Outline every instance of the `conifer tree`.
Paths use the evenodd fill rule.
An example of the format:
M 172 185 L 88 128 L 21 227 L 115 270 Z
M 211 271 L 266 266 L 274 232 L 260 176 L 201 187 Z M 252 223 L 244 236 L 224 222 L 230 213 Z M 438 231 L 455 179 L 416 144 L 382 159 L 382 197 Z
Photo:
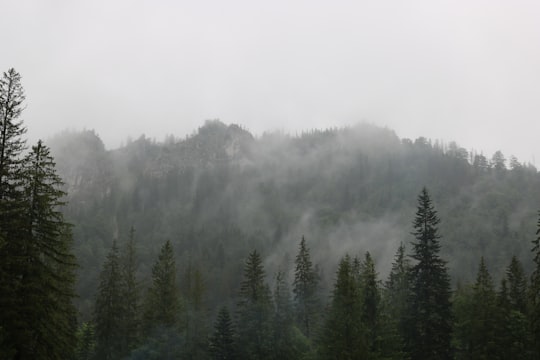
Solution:
M 532 339 L 534 347 L 535 356 L 540 359 L 540 211 L 537 223 L 536 237 L 532 242 L 532 249 L 534 265 L 533 273 L 531 274 L 531 278 L 529 292 L 530 311 L 531 327 Z
M 184 359 L 205 359 L 207 356 L 207 345 L 208 333 L 206 324 L 207 318 L 207 311 L 205 303 L 205 296 L 206 290 L 202 273 L 199 268 L 193 265 L 190 260 L 184 278 L 185 308 L 185 318 L 186 342 Z
M 91 360 L 94 358 L 95 344 L 95 339 L 94 328 L 92 324 L 87 322 L 83 322 L 77 331 L 77 343 L 75 360 Z
M 524 314 L 528 313 L 527 312 L 527 286 L 526 279 L 522 264 L 514 255 L 511 260 L 511 262 L 506 271 L 506 276 L 508 288 L 508 298 L 510 305 L 513 310 L 519 311 Z
M 136 279 L 137 263 L 137 258 L 135 240 L 135 230 L 132 226 L 129 232 L 127 241 L 124 252 L 121 258 L 122 271 L 124 308 L 123 317 L 123 330 L 122 332 L 125 344 L 122 346 L 129 350 L 133 349 L 137 344 L 140 334 L 140 299 L 139 284 Z
M 506 276 L 503 280 L 499 297 L 499 308 L 498 317 L 500 320 L 498 337 L 499 349 L 499 354 L 504 354 L 517 360 L 529 358 L 532 339 L 529 333 L 530 327 L 530 323 L 527 310 L 527 295 L 526 280 L 522 266 L 515 256 L 513 256 L 506 272 Z
M 445 262 L 439 256 L 440 249 L 439 236 L 437 225 L 441 222 L 438 217 L 426 188 L 423 189 L 418 199 L 418 207 L 413 225 L 416 242 L 413 243 L 413 252 L 412 257 L 416 262 L 412 268 L 411 329 L 411 336 L 407 339 L 413 359 L 448 359 L 452 357 L 451 345 L 452 319 L 450 299 L 450 281 Z
M 272 346 L 275 359 L 297 359 L 299 355 L 294 343 L 295 337 L 292 332 L 293 323 L 291 298 L 288 285 L 285 279 L 285 275 L 281 270 L 276 274 L 274 291 L 273 295 L 274 301 L 274 314 L 272 322 Z
M 411 296 L 411 267 L 409 259 L 405 256 L 405 248 L 402 242 L 396 253 L 388 279 L 385 285 L 385 296 L 390 319 L 393 319 L 399 335 L 403 341 L 407 338 L 407 334 L 409 329 L 408 325 L 409 303 Z
M 113 241 L 112 247 L 103 266 L 100 276 L 100 282 L 96 298 L 95 311 L 96 355 L 99 359 L 110 360 L 117 359 L 124 355 L 125 350 L 123 333 L 124 329 L 124 301 L 123 294 L 125 293 L 120 264 L 119 251 L 116 241 Z
M 17 344 L 23 336 L 17 334 L 24 330 L 19 323 L 19 312 L 15 303 L 17 299 L 16 291 L 18 287 L 21 273 L 19 260 L 23 258 L 21 244 L 22 232 L 21 234 L 24 206 L 22 202 L 21 181 L 20 175 L 22 164 L 21 154 L 25 148 L 25 142 L 22 137 L 26 130 L 19 118 L 23 110 L 23 104 L 25 97 L 21 82 L 21 75 L 11 68 L 0 79 L 0 237 L 2 244 L 0 248 L 0 297 L 0 324 L 3 328 L 4 337 L 0 338 L 0 351 L 7 354 L 17 352 L 15 348 L 24 346 Z
M 228 310 L 226 307 L 222 307 L 219 312 L 214 328 L 214 332 L 210 338 L 209 350 L 213 360 L 231 360 L 236 359 L 236 352 L 234 338 L 235 338 L 235 334 L 231 318 Z
M 19 240 L 21 244 L 20 263 L 18 267 L 21 271 L 17 295 L 19 320 L 27 333 L 31 336 L 19 351 L 18 357 L 40 358 L 44 357 L 59 358 L 72 356 L 76 341 L 75 334 L 75 325 L 76 311 L 73 305 L 76 261 L 71 251 L 71 234 L 69 225 L 65 222 L 59 207 L 63 205 L 61 199 L 65 194 L 59 189 L 63 185 L 55 170 L 55 165 L 47 147 L 39 140 L 37 145 L 32 147 L 32 151 L 25 157 L 23 164 L 23 177 L 25 211 L 23 224 L 24 234 Z
M 264 280 L 265 275 L 260 255 L 255 249 L 247 258 L 244 268 L 244 275 L 240 290 L 240 300 L 238 304 L 238 319 L 237 323 L 238 339 L 238 347 L 241 359 L 270 359 L 272 351 L 270 347 L 271 331 L 270 332 L 271 310 L 272 305 L 270 291 Z
M 295 276 L 293 284 L 294 301 L 297 320 L 300 328 L 306 337 L 310 338 L 313 328 L 315 327 L 317 314 L 319 310 L 317 294 L 318 278 L 312 264 L 309 249 L 306 244 L 305 238 L 302 237 L 300 244 L 298 253 L 295 260 Z
M 157 260 L 152 268 L 152 284 L 147 294 L 145 306 L 145 328 L 147 333 L 151 332 L 154 328 L 161 327 L 169 328 L 179 324 L 180 298 L 178 287 L 176 281 L 176 266 L 173 249 L 170 241 L 166 241 L 161 250 Z
M 496 295 L 491 277 L 489 273 L 482 256 L 480 263 L 476 281 L 473 288 L 472 299 L 472 308 L 470 314 L 469 323 L 471 328 L 469 332 L 471 338 L 467 340 L 470 347 L 468 350 L 471 359 L 496 359 L 500 353 L 497 344 L 497 316 L 498 311 Z
M 364 260 L 361 264 L 360 269 L 360 283 L 362 306 L 362 314 L 361 319 L 367 328 L 370 351 L 375 351 L 376 340 L 379 335 L 378 332 L 380 309 L 380 293 L 378 285 L 377 275 L 374 262 L 369 252 L 366 252 Z
M 323 329 L 319 346 L 319 354 L 321 359 L 351 360 L 356 359 L 367 359 L 369 355 L 369 346 L 366 337 L 366 330 L 361 320 L 362 314 L 362 301 L 357 279 L 354 273 L 352 261 L 347 254 L 340 262 L 337 273 L 337 278 L 335 283 L 331 302 Z

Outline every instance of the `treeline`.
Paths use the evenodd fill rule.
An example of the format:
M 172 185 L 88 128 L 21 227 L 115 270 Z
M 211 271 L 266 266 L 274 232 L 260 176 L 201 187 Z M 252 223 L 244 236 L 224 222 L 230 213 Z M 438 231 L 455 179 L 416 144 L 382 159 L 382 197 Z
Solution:
M 96 298 L 94 322 L 82 324 L 79 330 L 78 359 L 323 359 L 537 359 L 540 355 L 540 323 L 540 236 L 532 242 L 536 267 L 529 280 L 516 256 L 512 257 L 500 286 L 496 288 L 483 258 L 480 259 L 475 282 L 452 289 L 446 263 L 440 256 L 439 218 L 425 187 L 418 198 L 418 206 L 413 222 L 414 241 L 408 254 L 404 244 L 398 248 L 389 276 L 384 282 L 379 278 L 374 260 L 368 251 L 362 257 L 346 255 L 340 260 L 330 298 L 320 291 L 317 267 L 313 264 L 306 240 L 302 237 L 294 263 L 294 272 L 290 284 L 286 273 L 279 271 L 275 274 L 272 288 L 267 282 L 261 254 L 254 250 L 247 256 L 236 302 L 216 309 L 208 309 L 205 299 L 208 293 L 200 269 L 190 264 L 182 278 L 177 280 L 173 249 L 170 242 L 166 242 L 152 268 L 152 283 L 145 293 L 139 291 L 138 281 L 134 279 L 134 233 L 133 228 L 123 251 L 114 243 L 101 272 L 99 290 Z
M 71 247 L 72 242 L 70 226 L 66 223 L 60 210 L 63 194 L 61 181 L 55 171 L 55 165 L 48 148 L 40 140 L 28 150 L 23 137 L 26 130 L 20 119 L 25 98 L 20 74 L 10 68 L 0 79 L 0 359 L 71 359 L 76 345 L 77 312 L 73 304 L 76 262 Z

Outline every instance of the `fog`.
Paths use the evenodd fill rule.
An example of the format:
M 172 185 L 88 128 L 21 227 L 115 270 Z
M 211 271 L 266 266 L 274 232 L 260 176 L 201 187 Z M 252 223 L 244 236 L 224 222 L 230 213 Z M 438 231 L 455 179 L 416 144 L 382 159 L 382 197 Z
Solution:
M 533 163 L 540 157 L 536 136 L 540 129 L 540 69 L 540 4 L 532 1 L 440 1 L 386 1 L 340 2 L 306 1 L 287 2 L 213 1 L 34 1 L 9 1 L 2 5 L 0 71 L 14 66 L 22 75 L 28 101 L 24 117 L 31 139 L 47 137 L 64 129 L 95 129 L 109 149 L 117 147 L 129 136 L 136 137 L 143 133 L 160 140 L 167 134 L 182 136 L 192 133 L 204 120 L 218 118 L 227 123 L 239 123 L 255 134 L 275 129 L 294 133 L 303 129 L 333 127 L 365 121 L 392 128 L 402 137 L 455 140 L 466 148 L 491 154 L 498 149 Z

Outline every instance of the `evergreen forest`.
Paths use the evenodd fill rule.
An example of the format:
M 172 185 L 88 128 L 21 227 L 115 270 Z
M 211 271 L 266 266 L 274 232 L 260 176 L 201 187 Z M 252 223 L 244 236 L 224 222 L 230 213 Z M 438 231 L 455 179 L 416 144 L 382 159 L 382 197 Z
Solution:
M 498 151 L 491 155 L 438 140 L 399 138 L 392 130 L 365 123 L 343 128 L 312 130 L 294 135 L 276 131 L 255 136 L 241 126 L 210 120 L 186 138 L 171 135 L 160 141 L 143 136 L 127 140 L 118 149 L 107 149 L 94 130 L 66 131 L 44 141 L 27 144 L 23 119 L 26 100 L 20 73 L 10 68 L 0 78 L 0 360 L 47 359 L 99 360 L 128 359 L 412 359 L 540 359 L 540 175 L 534 165 Z

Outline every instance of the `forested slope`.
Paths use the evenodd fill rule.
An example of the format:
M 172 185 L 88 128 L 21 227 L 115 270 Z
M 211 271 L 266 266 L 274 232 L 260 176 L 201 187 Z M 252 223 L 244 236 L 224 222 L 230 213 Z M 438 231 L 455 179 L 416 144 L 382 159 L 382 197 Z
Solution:
M 138 277 L 149 282 L 150 268 L 162 244 L 169 239 L 176 253 L 179 270 L 185 269 L 189 263 L 197 263 L 202 268 L 209 290 L 209 303 L 212 308 L 236 298 L 241 277 L 242 261 L 252 249 L 259 249 L 270 277 L 280 268 L 290 274 L 298 241 L 303 235 L 310 241 L 314 263 L 318 265 L 325 288 L 329 289 L 334 280 L 334 272 L 340 257 L 346 253 L 359 254 L 370 251 L 381 275 L 385 276 L 400 242 L 408 246 L 416 197 L 423 185 L 429 189 L 441 217 L 442 257 L 447 260 L 453 283 L 472 280 L 476 273 L 479 260 L 482 255 L 496 280 L 500 278 L 512 255 L 521 259 L 528 273 L 532 266 L 530 250 L 535 231 L 536 212 L 540 205 L 540 177 L 533 166 L 522 164 L 515 158 L 505 159 L 503 154 L 485 155 L 469 152 L 453 143 L 443 144 L 422 138 L 414 140 L 401 139 L 391 130 L 365 124 L 343 129 L 315 130 L 293 136 L 281 133 L 267 133 L 257 138 L 238 126 L 210 120 L 194 134 L 181 140 L 171 136 L 161 143 L 142 137 L 114 150 L 106 150 L 98 135 L 91 131 L 60 134 L 50 141 L 59 173 L 67 184 L 69 205 L 65 209 L 65 217 L 74 224 L 75 248 L 80 265 L 78 288 L 80 295 L 79 306 L 84 319 L 90 317 L 100 267 L 115 238 L 125 244 L 130 227 L 134 227 L 139 258 Z

